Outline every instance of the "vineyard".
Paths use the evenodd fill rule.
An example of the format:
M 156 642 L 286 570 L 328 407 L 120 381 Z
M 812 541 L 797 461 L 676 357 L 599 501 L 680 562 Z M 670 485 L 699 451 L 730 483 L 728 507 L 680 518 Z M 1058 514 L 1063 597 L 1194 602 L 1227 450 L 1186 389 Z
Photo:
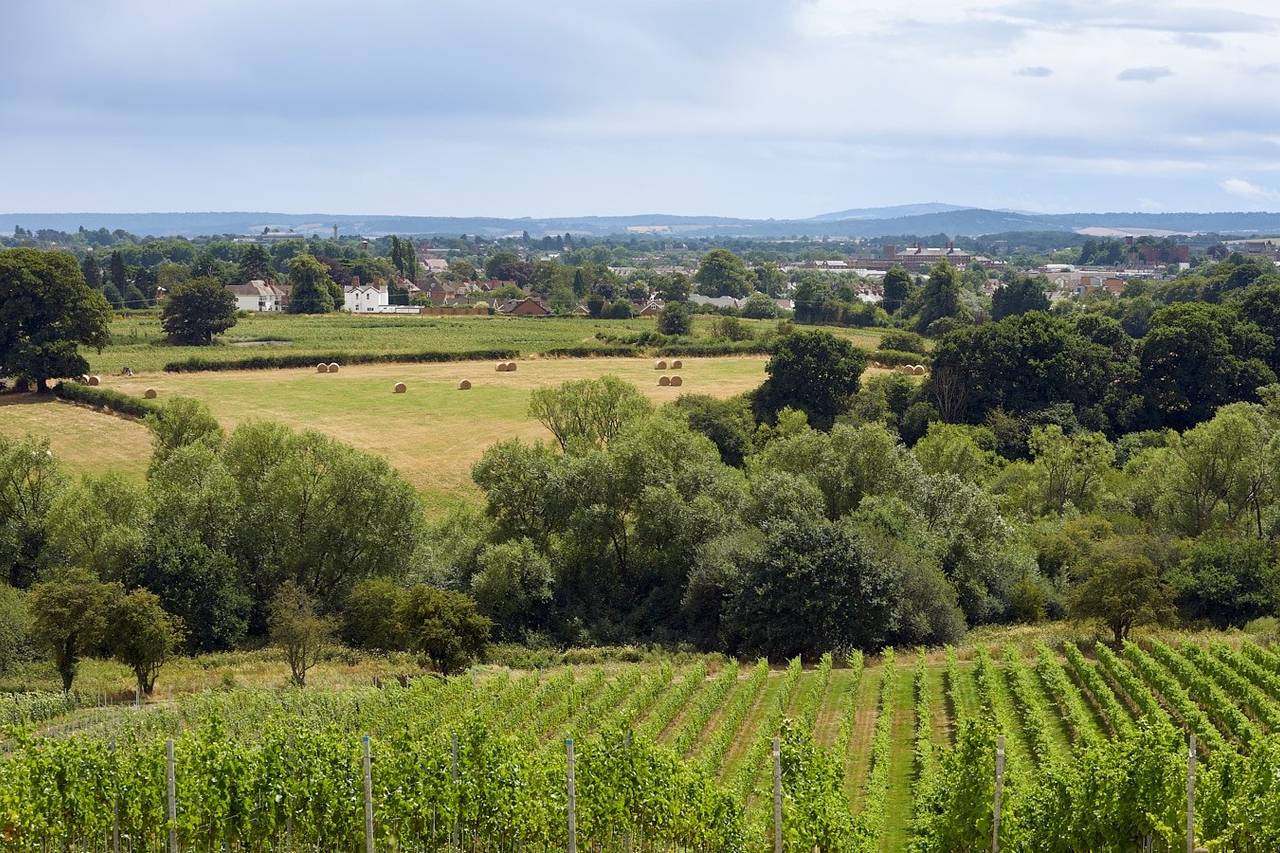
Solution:
M 1195 842 L 1218 850 L 1280 849 L 1280 654 L 1255 643 L 1143 641 L 1121 647 L 977 647 L 936 652 L 887 651 L 875 659 L 854 655 L 777 668 L 710 657 L 684 662 L 475 674 L 337 691 L 230 690 L 193 694 L 143 709 L 80 707 L 31 696 L 14 698 L 0 768 L 0 850 L 369 850 L 568 850 L 768 850 L 775 843 L 775 790 L 780 790 L 781 837 L 785 850 L 990 850 L 993 828 L 997 739 L 1003 735 L 1004 759 L 999 835 L 1001 850 L 1185 849 L 1189 734 L 1195 734 Z

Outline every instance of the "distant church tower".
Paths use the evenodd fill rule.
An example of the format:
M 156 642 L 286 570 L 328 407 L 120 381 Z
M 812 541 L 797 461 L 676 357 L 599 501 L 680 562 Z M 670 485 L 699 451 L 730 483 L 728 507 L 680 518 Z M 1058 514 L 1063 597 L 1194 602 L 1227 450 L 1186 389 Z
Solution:
M 336 241 L 338 238 L 338 225 L 334 224 L 332 227 L 333 231 L 333 239 Z

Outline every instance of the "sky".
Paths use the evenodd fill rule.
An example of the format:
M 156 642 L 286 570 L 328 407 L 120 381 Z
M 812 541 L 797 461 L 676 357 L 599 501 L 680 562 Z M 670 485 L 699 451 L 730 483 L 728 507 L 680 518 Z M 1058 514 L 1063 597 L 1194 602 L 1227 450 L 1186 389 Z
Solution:
M 1045 212 L 1097 211 L 1280 210 L 1280 2 L 1276 0 L 431 0 L 40 0 L 0 0 L 0 212 L 256 210 L 366 214 L 549 216 L 657 213 L 796 218 L 847 208 L 934 201 Z

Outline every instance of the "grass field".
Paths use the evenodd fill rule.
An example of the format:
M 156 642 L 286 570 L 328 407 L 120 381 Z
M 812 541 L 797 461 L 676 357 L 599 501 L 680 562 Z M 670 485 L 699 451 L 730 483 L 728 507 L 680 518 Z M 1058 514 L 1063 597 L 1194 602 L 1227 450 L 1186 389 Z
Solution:
M 547 670 L 534 679 L 491 666 L 474 669 L 474 705 L 464 711 L 497 726 L 517 706 L 531 709 L 525 729 L 550 749 L 567 735 L 578 737 L 612 726 L 618 714 L 630 714 L 630 728 L 673 748 L 687 760 L 709 769 L 723 786 L 743 798 L 749 814 L 765 825 L 769 789 L 768 757 L 760 750 L 785 716 L 810 722 L 815 741 L 836 756 L 844 768 L 844 786 L 851 813 L 862 811 L 871 785 L 886 785 L 879 849 L 902 850 L 908 840 L 920 774 L 918 736 L 930 741 L 936 751 L 949 745 L 959 720 L 981 717 L 993 720 L 1006 735 L 1009 774 L 1028 775 L 1055 756 L 1065 756 L 1140 719 L 1197 732 L 1204 762 L 1212 763 L 1219 752 L 1245 751 L 1259 737 L 1280 732 L 1280 653 L 1239 635 L 1150 636 L 1120 651 L 1104 654 L 1087 641 L 1079 644 L 1086 654 L 1065 655 L 1062 647 L 1005 633 L 993 644 L 987 634 L 961 648 L 953 663 L 940 651 L 899 651 L 891 670 L 882 658 L 869 659 L 861 670 L 844 666 L 762 670 L 743 664 L 726 677 L 723 658 L 682 658 L 657 691 L 645 693 L 638 688 L 659 678 L 659 663 L 593 665 Z M 282 686 L 287 670 L 271 653 L 212 656 L 205 664 L 177 661 L 162 676 L 158 709 L 173 702 L 164 691 L 239 686 L 272 687 L 269 672 Z M 324 664 L 315 671 L 315 684 L 322 688 L 367 686 L 371 673 L 387 679 L 413 665 L 406 657 L 374 663 Z M 110 725 L 110 719 L 138 712 L 92 708 L 74 712 L 40 726 L 51 734 Z M 100 689 L 129 683 L 128 674 L 89 668 L 86 683 Z M 572 685 L 561 710 L 546 698 L 558 683 Z M 888 738 L 887 753 L 873 750 L 878 738 Z
M 265 355 L 344 352 L 387 354 L 432 351 L 456 352 L 504 348 L 531 355 L 556 347 L 599 343 L 596 333 L 617 336 L 655 330 L 654 319 L 606 320 L 575 318 L 365 316 L 342 313 L 315 316 L 261 313 L 247 314 L 212 347 L 176 347 L 166 342 L 157 311 L 117 315 L 111 326 L 112 343 L 100 353 L 87 353 L 93 373 L 116 374 L 126 365 L 139 372 L 159 371 L 166 363 L 195 357 L 228 360 Z M 882 334 L 880 330 L 831 328 L 833 333 L 846 337 L 865 348 L 874 350 Z M 712 318 L 695 317 L 694 337 L 704 337 Z M 742 321 L 758 334 L 776 325 L 773 321 Z
M 571 380 L 613 374 L 632 382 L 657 403 L 669 401 L 686 392 L 727 397 L 757 387 L 764 377 L 764 356 L 685 359 L 681 388 L 659 387 L 651 359 L 525 359 L 516 373 L 498 373 L 489 362 L 356 365 L 327 376 L 305 369 L 143 375 L 132 378 L 104 376 L 104 386 L 140 397 L 146 388 L 156 388 L 160 401 L 182 394 L 204 401 L 228 430 L 249 419 L 271 419 L 299 428 L 319 430 L 356 447 L 385 456 L 421 492 L 430 509 L 439 510 L 475 494 L 469 469 L 491 443 L 510 438 L 541 439 L 550 435 L 526 414 L 530 390 Z M 55 451 L 72 471 L 99 471 L 110 468 L 141 475 L 150 453 L 149 435 L 140 423 L 28 395 L 10 397 L 0 409 L 0 434 L 49 434 Z M 399 396 L 391 392 L 395 382 L 406 382 L 409 391 Z M 458 391 L 457 382 L 465 377 L 474 384 L 470 391 Z

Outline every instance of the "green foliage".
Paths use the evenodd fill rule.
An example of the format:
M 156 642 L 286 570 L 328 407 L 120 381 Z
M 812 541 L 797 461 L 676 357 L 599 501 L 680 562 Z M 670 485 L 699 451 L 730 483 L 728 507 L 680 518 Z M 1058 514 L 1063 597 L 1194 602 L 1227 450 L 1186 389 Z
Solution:
M 703 256 L 693 279 L 697 285 L 699 293 L 711 297 L 729 296 L 737 298 L 744 297 L 755 288 L 755 276 L 748 271 L 740 258 L 728 250 L 722 249 L 714 249 Z
M 346 364 L 387 363 L 430 363 L 475 360 L 479 361 L 513 359 L 520 355 L 519 351 L 507 349 L 493 349 L 452 352 L 442 351 L 425 351 L 378 354 L 367 353 L 324 352 L 317 354 L 293 354 L 273 356 L 258 356 L 236 359 L 207 359 L 196 357 L 164 364 L 163 371 L 176 373 L 233 370 L 251 370 L 310 367 L 320 362 Z M 631 355 L 634 351 L 628 350 L 625 354 Z
M 278 588 L 271 601 L 268 625 L 271 642 L 283 651 L 290 668 L 292 682 L 299 687 L 305 686 L 306 673 L 318 662 L 325 647 L 331 640 L 335 628 L 333 620 L 316 614 L 315 603 L 302 586 L 292 580 L 286 580 Z
M 1129 543 L 1118 542 L 1106 551 L 1104 556 L 1086 570 L 1088 575 L 1072 590 L 1071 611 L 1074 618 L 1096 620 L 1112 631 L 1117 644 L 1126 639 L 1134 626 L 1166 620 L 1172 608 L 1171 591 L 1154 563 Z
M 47 391 L 49 379 L 78 376 L 88 372 L 89 364 L 79 352 L 79 346 L 104 347 L 109 339 L 110 308 L 102 294 L 88 287 L 74 257 L 66 252 L 22 249 L 0 250 L 0 314 L 5 320 L 0 326 L 0 374 L 35 382 L 39 391 Z
M 237 323 L 235 297 L 220 281 L 205 276 L 180 283 L 169 293 L 162 312 L 162 325 L 172 342 L 179 344 L 193 344 L 212 345 L 214 335 L 224 332 Z
M 341 635 L 343 641 L 357 648 L 385 651 L 401 648 L 403 643 L 396 620 L 396 612 L 403 598 L 404 588 L 389 578 L 374 577 L 363 580 L 355 584 L 343 603 Z
M 847 341 L 825 332 L 807 332 L 783 336 L 777 342 L 766 368 L 768 378 L 756 392 L 755 403 L 762 418 L 774 422 L 778 412 L 787 407 L 805 412 L 811 424 L 820 429 L 828 429 L 859 388 L 860 378 L 867 364 L 866 355 Z
M 881 338 L 877 348 L 880 351 L 887 350 L 918 354 L 924 354 L 927 350 L 924 338 L 915 332 L 894 329 L 886 332 Z M 875 357 L 883 361 L 878 351 Z
M 536 389 L 530 396 L 529 414 L 549 430 L 564 451 L 606 447 L 626 425 L 646 415 L 653 408 L 632 384 L 611 376 L 568 382 L 556 388 Z
M 20 591 L 6 584 L 0 583 L 0 674 L 8 674 L 18 662 L 28 657 L 31 651 L 31 620 L 24 594 Z
M 158 410 L 150 412 L 144 421 L 152 434 L 153 454 L 152 465 L 162 465 L 175 450 L 192 445 L 201 445 L 217 451 L 225 437 L 222 428 L 205 404 L 192 398 L 175 397 Z
M 332 311 L 342 304 L 342 292 L 340 287 L 334 283 L 326 266 L 309 254 L 299 254 L 290 259 L 287 264 L 289 277 L 292 288 L 288 309 L 291 313 L 320 314 Z
M 692 315 L 687 302 L 681 301 L 668 301 L 658 316 L 657 321 L 657 327 L 659 332 L 665 335 L 689 335 L 692 330 Z
M 918 331 L 928 331 L 935 322 L 949 318 L 955 318 L 961 315 L 960 290 L 960 271 L 947 260 L 939 260 L 931 270 L 921 297 L 921 310 L 916 323 Z
M 81 658 L 98 648 L 102 641 L 110 605 L 118 589 L 100 581 L 85 569 L 67 569 L 32 586 L 27 601 L 31 616 L 31 635 L 36 648 L 51 657 L 62 681 L 64 691 L 69 691 L 76 675 Z
M 773 319 L 779 316 L 780 310 L 777 304 L 766 293 L 756 292 L 750 295 L 741 309 L 742 316 L 754 319 Z
M 482 655 L 489 640 L 492 622 L 478 613 L 474 601 L 462 593 L 425 586 L 416 586 L 407 591 L 397 609 L 397 620 L 409 647 L 440 673 L 447 675 L 463 668 L 472 660 Z
M 18 440 L 0 436 L 0 579 L 18 588 L 26 588 L 50 560 L 47 544 L 48 534 L 47 517 L 58 492 L 64 487 L 65 479 L 50 448 L 49 441 L 31 436 Z
M 1047 294 L 1048 281 L 1043 278 L 1023 275 L 997 288 L 992 297 L 991 315 L 993 320 L 1000 320 L 1006 317 L 1023 314 L 1033 311 L 1048 311 L 1050 306 Z
M 157 676 L 164 664 L 180 650 L 183 640 L 183 629 L 181 622 L 163 610 L 158 596 L 146 590 L 139 589 L 118 596 L 110 603 L 105 616 L 105 630 L 104 643 L 114 657 L 132 670 L 136 678 L 139 694 L 151 695 Z
M 157 410 L 156 404 L 141 398 L 131 396 L 118 391 L 100 386 L 92 386 L 65 380 L 54 386 L 53 393 L 59 398 L 96 407 L 105 407 L 112 411 L 138 418 L 144 418 Z

